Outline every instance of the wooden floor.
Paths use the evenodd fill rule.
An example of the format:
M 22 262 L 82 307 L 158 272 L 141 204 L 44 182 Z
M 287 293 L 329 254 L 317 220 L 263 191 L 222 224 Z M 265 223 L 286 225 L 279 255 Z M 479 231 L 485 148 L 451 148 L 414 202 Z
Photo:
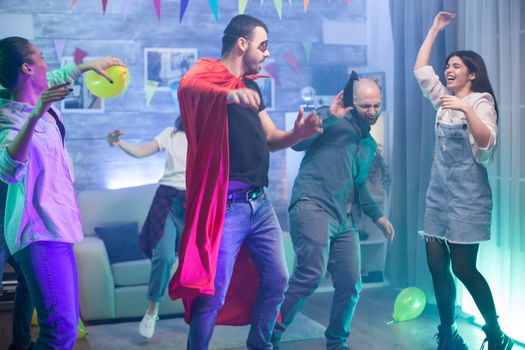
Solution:
M 436 344 L 433 337 L 436 332 L 436 326 L 438 322 L 437 312 L 434 306 L 428 306 L 423 314 L 415 320 L 394 324 L 390 323 L 393 302 L 397 292 L 391 288 L 372 288 L 363 290 L 361 297 L 352 325 L 352 331 L 349 342 L 352 350 L 436 350 Z M 332 292 L 314 294 L 305 304 L 302 311 L 305 315 L 326 326 L 328 321 Z M 484 337 L 479 327 L 471 324 L 466 320 L 458 319 L 458 326 L 467 343 L 471 349 L 479 349 Z M 11 324 L 11 311 L 0 311 L 0 350 L 7 349 L 10 340 Z M 325 348 L 324 338 L 318 340 L 287 343 L 282 343 L 280 350 L 321 350 Z M 75 350 L 98 350 L 91 347 L 88 339 L 83 339 L 77 343 Z M 513 350 L 525 349 L 525 347 L 515 346 Z

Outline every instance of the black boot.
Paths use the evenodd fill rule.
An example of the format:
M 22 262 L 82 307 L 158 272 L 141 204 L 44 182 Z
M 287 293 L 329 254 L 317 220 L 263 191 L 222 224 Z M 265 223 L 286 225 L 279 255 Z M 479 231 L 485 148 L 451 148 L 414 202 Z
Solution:
M 457 330 L 457 326 L 454 322 L 451 326 L 444 326 L 442 325 L 438 326 L 438 333 L 434 336 L 437 338 L 438 346 L 437 350 L 469 350 L 463 339 L 459 334 Z
M 512 339 L 503 333 L 499 327 L 496 329 L 491 329 L 486 325 L 481 328 L 486 334 L 486 338 L 482 344 L 481 349 L 484 349 L 484 346 L 487 342 L 488 346 L 488 350 L 509 350 L 513 348 L 514 343 Z

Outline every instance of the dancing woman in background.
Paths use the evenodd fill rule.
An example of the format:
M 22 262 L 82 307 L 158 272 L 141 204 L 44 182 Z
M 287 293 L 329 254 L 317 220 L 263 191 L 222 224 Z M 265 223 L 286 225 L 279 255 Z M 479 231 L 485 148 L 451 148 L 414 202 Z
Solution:
M 126 141 L 120 138 L 125 132 L 118 130 L 112 131 L 106 138 L 111 147 L 117 146 L 133 157 L 140 158 L 152 155 L 162 150 L 166 150 L 166 159 L 163 177 L 159 181 L 159 187 L 156 192 L 145 222 L 140 235 L 140 247 L 152 261 L 147 298 L 149 302 L 148 308 L 139 326 L 139 333 L 146 338 L 151 338 L 155 330 L 155 324 L 158 319 L 159 304 L 164 298 L 171 276 L 170 272 L 175 260 L 179 245 L 181 234 L 184 226 L 186 193 L 185 188 L 187 141 L 180 115 L 175 122 L 175 126 L 166 128 L 152 140 L 144 144 L 138 145 Z
M 489 350 L 512 349 L 513 341 L 501 331 L 490 287 L 476 266 L 479 243 L 490 239 L 490 229 L 492 205 L 492 195 L 486 169 L 492 158 L 497 139 L 498 108 L 483 59 L 474 51 L 456 51 L 447 56 L 445 72 L 446 88 L 440 81 L 432 67 L 428 65 L 433 44 L 439 32 L 449 25 L 455 14 L 440 11 L 436 17 L 419 51 L 414 68 L 414 73 L 423 93 L 432 103 L 437 112 L 435 146 L 431 177 L 427 194 L 424 231 L 428 264 L 432 277 L 441 324 L 438 328 L 438 349 L 446 350 L 467 349 L 467 345 L 457 331 L 455 316 L 456 289 L 450 268 L 466 287 L 473 298 L 486 323 L 483 329 L 487 336 Z

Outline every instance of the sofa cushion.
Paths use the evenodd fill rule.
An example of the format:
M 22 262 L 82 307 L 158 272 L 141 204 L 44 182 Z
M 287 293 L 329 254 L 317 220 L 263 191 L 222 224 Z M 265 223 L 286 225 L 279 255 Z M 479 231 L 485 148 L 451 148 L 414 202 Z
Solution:
M 94 228 L 118 222 L 131 222 L 136 221 L 142 227 L 156 190 L 158 187 L 158 183 L 134 187 L 115 189 L 104 189 L 81 191 L 78 195 L 78 203 L 82 219 L 83 232 L 86 236 L 95 235 Z
M 130 286 L 148 284 L 151 268 L 151 263 L 149 259 L 144 259 L 140 260 L 128 261 L 116 263 L 111 265 L 115 286 L 119 287 L 124 286 Z
M 138 246 L 138 238 L 139 234 L 137 222 L 132 222 L 128 223 L 102 227 L 95 227 L 95 232 L 104 242 L 107 251 L 110 264 L 113 264 L 118 262 L 148 259 Z

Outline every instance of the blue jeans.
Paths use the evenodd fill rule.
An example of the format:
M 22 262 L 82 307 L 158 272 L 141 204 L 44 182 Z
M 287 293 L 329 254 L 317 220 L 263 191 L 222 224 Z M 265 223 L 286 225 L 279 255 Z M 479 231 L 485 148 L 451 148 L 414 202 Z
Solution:
M 265 194 L 256 199 L 245 202 L 229 202 L 226 213 L 214 284 L 215 288 L 215 296 L 201 296 L 196 298 L 193 303 L 187 349 L 196 350 L 207 350 L 212 336 L 216 317 L 219 310 L 223 305 L 235 261 L 241 247 L 244 243 L 251 256 L 260 276 L 260 282 L 255 304 L 253 305 L 251 326 L 247 341 L 247 349 L 272 349 L 271 335 L 280 306 L 284 298 L 284 293 L 287 287 L 288 274 L 285 263 L 282 233 L 275 213 Z
M 69 243 L 42 241 L 32 243 L 13 255 L 23 274 L 32 300 L 37 311 L 40 333 L 33 350 L 54 349 L 66 350 L 73 349 L 76 341 L 79 318 L 77 272 L 73 249 L 73 245 Z
M 164 233 L 153 250 L 152 264 L 149 283 L 147 299 L 153 302 L 159 302 L 163 300 L 170 280 L 171 270 L 175 260 L 179 245 L 180 239 L 184 225 L 185 210 L 181 201 L 175 199 L 168 215 L 164 229 Z
M 290 218 L 290 231 L 296 256 L 296 266 L 289 282 L 289 288 L 285 294 L 285 299 L 281 307 L 282 322 L 275 325 L 274 343 L 278 343 L 281 335 L 292 321 L 301 307 L 310 295 L 314 293 L 324 278 L 327 270 L 330 272 L 335 290 L 332 302 L 329 324 L 325 332 L 327 340 L 327 349 L 333 349 L 341 345 L 345 345 L 350 334 L 350 325 L 359 297 L 362 285 L 360 270 L 360 254 L 359 237 L 350 219 L 340 222 L 336 220 L 313 201 L 303 199 L 295 203 L 289 212 Z
M 30 328 L 32 315 L 34 307 L 23 275 L 18 265 L 11 255 L 5 242 L 3 235 L 0 235 L 0 275 L 1 277 L 4 270 L 5 264 L 7 261 L 15 270 L 17 278 L 17 284 L 14 305 L 12 325 L 12 341 L 9 349 L 24 349 L 29 347 L 32 341 Z M 0 283 L 2 279 L 0 278 Z

